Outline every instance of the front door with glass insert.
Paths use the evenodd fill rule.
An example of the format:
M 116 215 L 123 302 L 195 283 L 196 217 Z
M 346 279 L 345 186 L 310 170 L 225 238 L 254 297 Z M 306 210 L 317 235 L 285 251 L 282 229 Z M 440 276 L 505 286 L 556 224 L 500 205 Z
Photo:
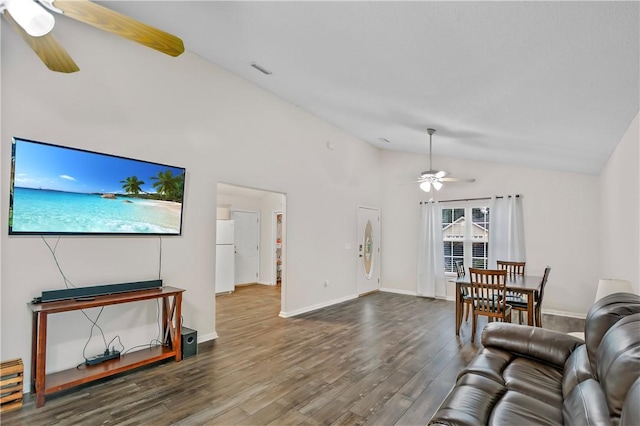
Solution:
M 358 207 L 358 223 L 357 248 L 358 258 L 357 262 L 358 290 L 359 295 L 379 290 L 380 286 L 379 280 L 380 270 L 380 220 L 379 222 L 380 212 L 378 208 Z

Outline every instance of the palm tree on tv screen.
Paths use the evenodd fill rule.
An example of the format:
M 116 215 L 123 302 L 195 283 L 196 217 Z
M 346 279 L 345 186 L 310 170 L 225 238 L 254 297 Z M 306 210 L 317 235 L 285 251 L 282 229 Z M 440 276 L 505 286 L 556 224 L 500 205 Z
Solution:
M 175 177 L 170 169 L 163 172 L 158 172 L 156 176 L 151 177 L 151 179 L 156 181 L 151 186 L 156 189 L 158 194 L 162 195 L 165 200 L 181 202 L 182 200 L 182 190 L 184 183 L 184 173 Z
M 142 192 L 145 192 L 140 188 L 145 182 L 140 180 L 135 175 L 126 178 L 125 180 L 121 180 L 120 183 L 123 183 L 122 188 L 129 194 L 138 195 Z

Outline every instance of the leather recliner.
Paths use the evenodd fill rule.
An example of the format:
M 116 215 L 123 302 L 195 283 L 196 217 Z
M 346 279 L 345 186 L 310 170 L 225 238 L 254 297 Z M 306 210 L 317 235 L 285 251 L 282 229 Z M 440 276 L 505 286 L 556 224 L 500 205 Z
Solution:
M 616 293 L 599 300 L 590 309 L 585 322 L 585 341 L 562 333 L 538 328 L 507 323 L 489 323 L 482 332 L 482 348 L 468 366 L 459 373 L 456 383 L 430 421 L 430 425 L 587 425 L 640 426 L 640 296 L 629 293 Z

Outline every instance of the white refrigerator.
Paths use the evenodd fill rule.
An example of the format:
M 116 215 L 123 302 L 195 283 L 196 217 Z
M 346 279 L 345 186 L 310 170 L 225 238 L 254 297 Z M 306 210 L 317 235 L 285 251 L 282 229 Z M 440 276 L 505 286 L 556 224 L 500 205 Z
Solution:
M 215 293 L 222 293 L 233 292 L 235 289 L 235 256 L 234 233 L 234 220 L 217 220 L 216 243 L 216 262 L 215 285 Z

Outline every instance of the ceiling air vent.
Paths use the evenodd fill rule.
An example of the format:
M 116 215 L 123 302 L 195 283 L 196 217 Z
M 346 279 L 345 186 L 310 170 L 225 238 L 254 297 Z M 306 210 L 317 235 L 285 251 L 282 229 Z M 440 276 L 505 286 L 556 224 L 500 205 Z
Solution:
M 273 73 L 260 65 L 252 61 L 251 66 L 252 67 L 256 69 L 266 75 L 270 75 Z

